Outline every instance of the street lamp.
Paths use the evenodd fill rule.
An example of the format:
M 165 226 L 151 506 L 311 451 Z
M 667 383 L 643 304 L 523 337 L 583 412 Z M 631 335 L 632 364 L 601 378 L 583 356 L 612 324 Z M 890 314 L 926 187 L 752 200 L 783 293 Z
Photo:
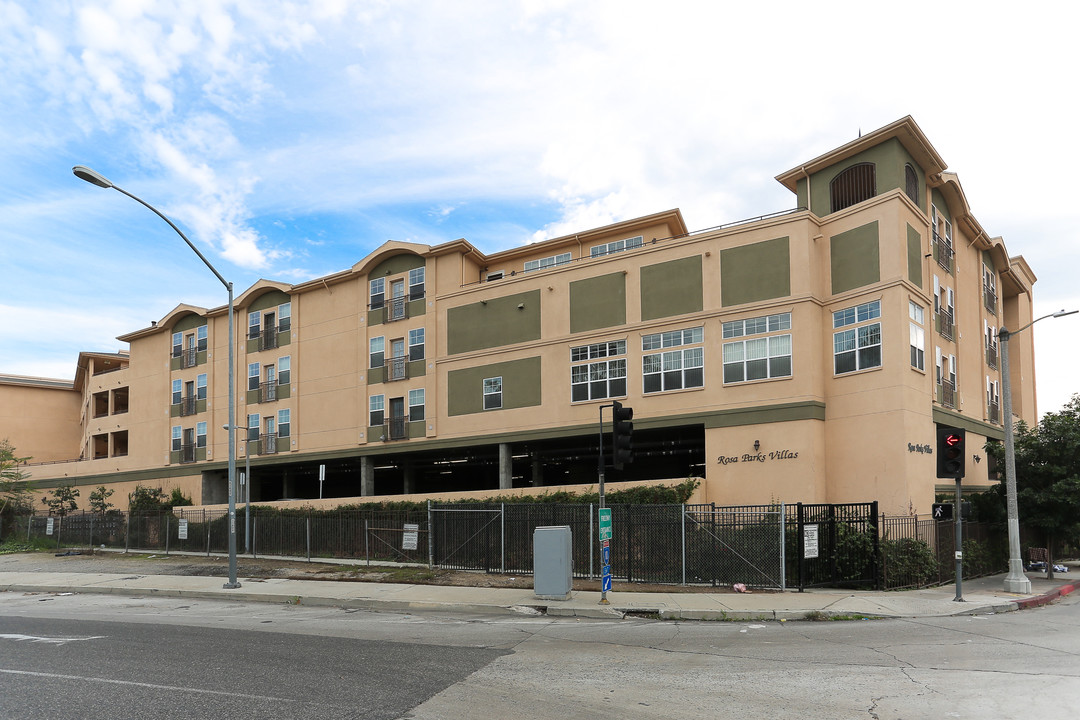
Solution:
M 115 185 L 103 176 L 91 169 L 83 166 L 74 166 L 73 173 L 79 178 L 98 187 L 114 189 L 140 203 L 164 220 L 188 245 L 226 288 L 228 293 L 228 426 L 235 426 L 234 357 L 234 328 L 233 285 L 225 280 L 222 276 L 196 247 L 172 221 L 149 203 Z M 229 432 L 228 453 L 229 581 L 222 586 L 226 589 L 240 588 L 240 584 L 237 580 L 235 484 L 236 457 L 234 433 Z
M 1015 331 L 1010 331 L 1003 327 L 998 330 L 1001 352 L 1005 437 L 1005 460 L 1008 532 L 1010 549 L 1009 572 L 1004 582 L 1004 591 L 1027 594 L 1031 593 L 1031 582 L 1024 572 L 1020 548 L 1016 485 L 1014 438 L 1008 344 L 1011 337 L 1025 330 L 1038 321 L 1051 317 L 1056 318 L 1077 313 L 1077 310 L 1067 311 L 1063 310 L 1040 317 Z

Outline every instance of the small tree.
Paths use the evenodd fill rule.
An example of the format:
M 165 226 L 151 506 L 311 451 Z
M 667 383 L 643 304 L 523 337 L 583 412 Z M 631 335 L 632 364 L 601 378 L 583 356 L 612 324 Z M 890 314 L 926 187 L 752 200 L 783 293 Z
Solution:
M 89 504 L 92 512 L 103 515 L 115 506 L 107 499 L 114 494 L 114 489 L 108 489 L 104 486 L 100 486 L 89 494 Z
M 187 497 L 177 488 L 173 488 L 170 494 L 166 494 L 161 488 L 152 488 L 138 485 L 129 496 L 129 511 L 133 514 L 153 514 L 170 512 L 174 506 L 189 506 L 193 504 L 191 498 Z
M 6 439 L 0 441 L 0 514 L 12 509 L 16 512 L 29 509 L 32 488 L 26 481 L 28 474 L 20 468 L 20 465 L 28 461 L 30 457 L 16 457 L 14 446 Z
M 76 499 L 80 494 L 79 490 L 70 485 L 60 485 L 48 494 L 52 496 L 42 498 L 42 503 L 48 507 L 50 515 L 54 514 L 63 517 L 67 514 L 76 510 L 78 505 Z

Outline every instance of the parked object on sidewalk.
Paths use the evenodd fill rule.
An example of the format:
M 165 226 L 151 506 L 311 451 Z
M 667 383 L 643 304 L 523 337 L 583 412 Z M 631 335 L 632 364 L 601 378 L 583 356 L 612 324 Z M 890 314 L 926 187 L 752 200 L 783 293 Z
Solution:
M 1038 562 L 1030 562 L 1026 570 L 1034 572 L 1046 572 L 1046 562 L 1040 561 Z M 1054 564 L 1052 569 L 1056 573 L 1067 573 L 1069 569 L 1067 565 Z

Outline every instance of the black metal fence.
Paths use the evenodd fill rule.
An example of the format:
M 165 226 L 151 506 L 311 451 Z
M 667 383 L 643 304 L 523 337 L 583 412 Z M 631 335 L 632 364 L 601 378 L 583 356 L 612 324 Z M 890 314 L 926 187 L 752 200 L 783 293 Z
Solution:
M 925 518 L 879 516 L 876 503 L 861 504 L 718 507 L 714 505 L 612 505 L 613 529 L 609 552 L 613 576 L 628 582 L 725 586 L 738 583 L 757 588 L 849 587 L 898 588 L 927 586 L 951 581 L 954 576 L 954 524 Z M 597 505 L 547 503 L 430 505 L 426 508 L 394 510 L 286 511 L 254 508 L 250 520 L 242 507 L 237 512 L 238 551 L 256 557 L 270 555 L 312 559 L 346 558 L 362 562 L 392 561 L 433 565 L 443 568 L 528 575 L 533 571 L 533 532 L 540 526 L 570 526 L 572 535 L 573 573 L 578 578 L 600 577 Z M 65 517 L 23 516 L 6 521 L 3 533 L 55 544 L 55 548 L 107 547 L 160 552 L 226 553 L 228 548 L 228 519 L 226 511 L 177 509 L 171 514 L 145 515 L 76 513 Z M 1008 544 L 1004 527 L 964 522 L 964 577 L 1005 571 Z

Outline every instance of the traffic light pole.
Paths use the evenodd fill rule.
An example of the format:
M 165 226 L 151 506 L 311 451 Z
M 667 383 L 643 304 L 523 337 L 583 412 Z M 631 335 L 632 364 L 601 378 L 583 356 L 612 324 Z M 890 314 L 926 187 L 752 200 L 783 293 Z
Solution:
M 955 577 L 956 593 L 954 599 L 955 602 L 964 602 L 962 595 L 962 521 L 961 486 L 962 480 L 958 476 L 955 481 L 954 531 L 955 537 Z
M 605 509 L 605 461 L 603 437 L 604 437 L 603 422 L 603 409 L 609 407 L 614 407 L 613 403 L 599 406 L 599 443 L 598 468 L 599 510 Z M 605 605 L 611 604 L 606 595 L 606 591 L 604 588 L 604 582 L 602 577 L 601 582 L 601 598 L 598 604 Z M 601 556 L 601 567 L 603 570 L 603 546 L 601 542 L 600 552 Z

